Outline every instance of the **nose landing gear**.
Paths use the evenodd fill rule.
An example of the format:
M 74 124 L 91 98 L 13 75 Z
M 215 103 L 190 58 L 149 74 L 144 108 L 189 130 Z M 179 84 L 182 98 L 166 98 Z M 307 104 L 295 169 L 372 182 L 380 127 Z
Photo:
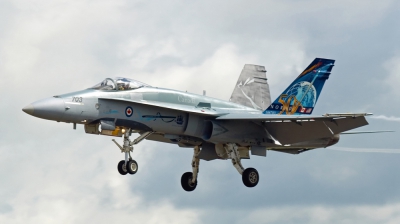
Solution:
M 121 160 L 118 164 L 117 169 L 118 167 L 118 172 L 122 175 L 131 174 L 131 175 L 135 174 L 138 170 L 138 165 L 136 161 L 132 159 L 131 155 L 130 153 L 134 150 L 133 145 L 137 144 L 153 133 L 155 133 L 152 131 L 146 132 L 142 134 L 137 138 L 134 141 L 130 141 L 129 138 L 131 133 L 131 129 L 128 129 L 128 131 L 125 131 L 125 129 L 122 129 L 123 137 L 124 138 L 123 142 L 123 146 L 119 145 L 114 139 L 112 141 L 120 148 L 121 152 L 121 153 L 125 153 L 125 160 Z

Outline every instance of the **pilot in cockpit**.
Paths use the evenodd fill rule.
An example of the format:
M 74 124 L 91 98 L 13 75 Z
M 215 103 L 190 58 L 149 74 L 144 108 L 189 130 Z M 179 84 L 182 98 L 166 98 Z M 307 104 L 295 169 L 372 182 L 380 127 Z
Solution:
M 117 82 L 117 89 L 120 90 L 127 90 L 131 89 L 129 87 L 129 82 L 126 83 L 119 80 Z
M 150 86 L 148 85 L 143 83 L 135 80 L 124 78 L 118 77 L 113 79 L 111 78 L 107 78 L 100 83 L 90 88 L 93 88 L 91 89 L 104 90 L 108 90 L 106 91 L 112 90 L 117 91 L 130 90 L 140 88 L 144 86 Z

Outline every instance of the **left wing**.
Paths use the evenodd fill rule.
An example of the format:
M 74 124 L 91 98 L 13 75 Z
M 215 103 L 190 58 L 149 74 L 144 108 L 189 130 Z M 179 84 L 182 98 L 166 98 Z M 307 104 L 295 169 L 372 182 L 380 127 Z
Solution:
M 321 138 L 329 138 L 348 130 L 363 126 L 369 124 L 364 117 L 372 114 L 364 113 L 356 113 L 354 114 L 326 114 L 322 116 L 270 116 L 262 114 L 229 114 L 218 117 L 217 120 L 247 120 L 255 122 L 258 122 L 266 128 L 270 135 L 282 144 L 289 144 L 311 140 Z

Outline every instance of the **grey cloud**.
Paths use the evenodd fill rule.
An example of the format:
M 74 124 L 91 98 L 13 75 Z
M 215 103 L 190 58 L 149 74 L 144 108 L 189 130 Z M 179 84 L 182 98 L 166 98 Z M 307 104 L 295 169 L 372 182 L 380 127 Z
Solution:
M 8 213 L 12 211 L 13 211 L 12 205 L 11 207 L 8 203 L 2 203 L 0 206 L 0 214 Z

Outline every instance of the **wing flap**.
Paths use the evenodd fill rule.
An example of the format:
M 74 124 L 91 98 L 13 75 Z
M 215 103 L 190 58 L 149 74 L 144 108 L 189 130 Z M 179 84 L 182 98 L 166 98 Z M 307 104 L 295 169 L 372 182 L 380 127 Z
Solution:
M 359 117 L 348 117 L 337 119 L 332 119 L 328 121 L 324 121 L 325 123 L 330 129 L 334 134 L 336 134 L 353 129 L 359 127 L 363 126 L 368 125 L 368 123 L 365 118 L 366 117 L 361 116 Z
M 339 118 L 351 118 L 364 117 L 373 114 L 367 113 L 351 113 L 331 114 L 327 114 L 320 116 L 298 115 L 272 115 L 257 113 L 231 113 L 229 114 L 225 114 L 218 117 L 217 120 L 241 120 L 264 121 L 302 121 L 325 120 L 329 120 Z
M 326 114 L 322 116 L 287 115 L 277 115 L 255 114 L 246 114 L 234 113 L 232 114 L 223 115 L 216 118 L 218 120 L 246 120 L 261 123 L 268 131 L 272 136 L 282 144 L 289 144 L 311 140 L 322 138 L 328 138 L 332 137 L 336 134 L 369 124 L 364 117 L 372 114 L 364 113 L 352 113 L 330 114 Z
M 263 121 L 280 121 L 301 120 L 306 120 L 321 119 L 325 119 L 327 120 L 330 119 L 322 116 L 314 116 L 294 115 L 272 115 L 257 113 L 252 114 L 248 113 L 229 113 L 231 114 L 222 115 L 215 119 L 220 120 L 242 120 Z
M 305 141 L 322 138 L 333 137 L 333 134 L 328 128 L 323 121 L 307 121 L 303 122 L 265 122 L 264 125 L 272 136 L 282 144 L 290 144 Z

